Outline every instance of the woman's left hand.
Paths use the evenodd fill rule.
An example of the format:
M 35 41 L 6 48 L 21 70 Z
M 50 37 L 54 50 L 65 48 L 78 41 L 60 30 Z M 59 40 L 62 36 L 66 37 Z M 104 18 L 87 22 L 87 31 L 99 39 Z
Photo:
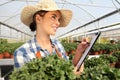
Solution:
M 89 46 L 89 42 L 88 38 L 84 38 L 80 44 L 78 46 L 76 50 L 76 54 L 78 54 L 83 53 L 88 46 Z
M 83 53 L 88 46 L 89 46 L 89 42 L 88 38 L 84 38 L 80 44 L 78 46 L 76 50 L 76 53 L 74 57 L 73 62 L 74 66 L 76 66 Z

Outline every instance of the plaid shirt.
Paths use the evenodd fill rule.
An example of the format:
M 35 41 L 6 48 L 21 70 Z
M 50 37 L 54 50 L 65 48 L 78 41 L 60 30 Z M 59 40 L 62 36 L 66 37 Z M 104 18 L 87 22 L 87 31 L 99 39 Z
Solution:
M 36 55 L 37 51 L 40 51 L 41 55 L 41 57 L 45 57 L 51 54 L 45 49 L 42 49 L 38 44 L 35 37 L 34 38 L 30 40 L 26 43 L 24 44 L 20 47 L 14 52 L 14 66 L 17 68 L 21 67 L 23 65 L 28 62 L 29 62 L 34 58 L 36 58 Z M 65 53 L 65 52 L 64 48 L 58 40 L 51 40 L 52 45 L 55 45 L 58 50 L 62 55 L 62 57 L 66 59 L 67 61 L 68 58 Z M 54 48 L 53 47 L 53 52 L 51 53 L 56 54 L 56 52 Z

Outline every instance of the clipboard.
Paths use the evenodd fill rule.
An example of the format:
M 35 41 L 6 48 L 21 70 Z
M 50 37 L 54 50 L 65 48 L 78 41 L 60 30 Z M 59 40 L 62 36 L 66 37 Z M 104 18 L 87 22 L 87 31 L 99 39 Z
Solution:
M 86 50 L 84 52 L 77 65 L 77 70 L 78 72 L 80 68 L 86 57 L 93 46 L 99 37 L 101 33 L 100 30 L 98 33 L 97 31 L 94 35 L 94 36 L 90 42 L 90 44 Z

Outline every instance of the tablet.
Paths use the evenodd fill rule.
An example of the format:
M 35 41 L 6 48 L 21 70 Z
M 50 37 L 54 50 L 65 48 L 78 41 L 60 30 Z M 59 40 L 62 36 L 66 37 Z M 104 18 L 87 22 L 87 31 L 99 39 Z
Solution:
M 77 69 L 78 67 L 77 71 L 79 71 L 79 69 L 84 61 L 89 52 L 97 40 L 101 33 L 102 32 L 96 32 L 93 37 L 91 41 L 90 40 L 90 45 L 88 47 L 84 52 L 77 65 Z

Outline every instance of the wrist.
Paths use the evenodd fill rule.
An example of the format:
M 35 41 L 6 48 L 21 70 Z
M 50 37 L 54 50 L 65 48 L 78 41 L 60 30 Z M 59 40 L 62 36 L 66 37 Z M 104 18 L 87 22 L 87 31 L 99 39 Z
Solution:
M 83 54 L 84 50 L 80 49 L 82 50 L 76 50 L 76 54 L 81 55 Z

